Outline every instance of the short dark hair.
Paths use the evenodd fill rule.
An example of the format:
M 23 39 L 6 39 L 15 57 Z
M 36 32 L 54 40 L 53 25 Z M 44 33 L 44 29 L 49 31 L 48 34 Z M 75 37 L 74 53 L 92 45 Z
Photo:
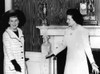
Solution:
M 68 9 L 66 13 L 66 15 L 71 15 L 73 19 L 77 24 L 81 24 L 82 26 L 83 22 L 83 17 L 79 10 L 74 8 L 72 9 Z
M 7 25 L 7 28 L 9 26 L 8 21 L 9 23 L 9 18 L 15 16 L 13 17 L 17 17 L 19 21 L 19 23 L 18 27 L 21 27 L 25 24 L 26 20 L 24 13 L 20 10 L 12 10 L 14 9 L 10 10 L 6 12 L 2 15 L 2 23 L 3 21 L 4 25 Z

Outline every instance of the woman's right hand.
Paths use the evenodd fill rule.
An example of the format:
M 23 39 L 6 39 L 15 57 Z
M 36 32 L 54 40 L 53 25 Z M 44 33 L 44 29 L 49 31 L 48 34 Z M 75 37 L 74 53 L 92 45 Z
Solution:
M 50 54 L 46 55 L 46 59 L 50 58 L 54 56 L 56 56 L 52 53 L 48 53 Z

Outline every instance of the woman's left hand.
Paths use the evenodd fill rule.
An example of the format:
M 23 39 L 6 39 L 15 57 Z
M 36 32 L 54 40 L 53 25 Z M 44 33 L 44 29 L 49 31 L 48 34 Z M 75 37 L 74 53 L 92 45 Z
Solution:
M 97 74 L 99 74 L 100 73 L 98 67 L 95 63 L 92 63 L 92 73 Z

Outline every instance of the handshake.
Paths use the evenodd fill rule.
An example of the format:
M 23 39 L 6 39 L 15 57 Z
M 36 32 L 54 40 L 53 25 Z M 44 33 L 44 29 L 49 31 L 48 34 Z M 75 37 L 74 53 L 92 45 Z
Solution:
M 50 58 L 56 55 L 52 54 L 54 53 L 49 53 L 51 54 L 46 55 L 46 59 Z

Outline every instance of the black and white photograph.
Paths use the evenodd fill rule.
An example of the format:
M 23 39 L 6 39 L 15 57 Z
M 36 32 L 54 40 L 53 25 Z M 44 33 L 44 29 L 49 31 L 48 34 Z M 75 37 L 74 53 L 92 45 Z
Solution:
M 100 74 L 100 0 L 0 0 L 0 74 Z

